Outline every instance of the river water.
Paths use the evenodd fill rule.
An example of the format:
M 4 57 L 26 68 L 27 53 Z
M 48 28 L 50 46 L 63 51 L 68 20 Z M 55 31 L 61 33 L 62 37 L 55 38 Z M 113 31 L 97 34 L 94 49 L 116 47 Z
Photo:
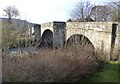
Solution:
M 21 47 L 23 48 L 17 47 L 19 48 L 12 48 L 8 49 L 8 53 L 11 54 L 21 53 L 26 52 L 32 53 L 36 53 L 40 51 L 40 48 L 36 47 Z

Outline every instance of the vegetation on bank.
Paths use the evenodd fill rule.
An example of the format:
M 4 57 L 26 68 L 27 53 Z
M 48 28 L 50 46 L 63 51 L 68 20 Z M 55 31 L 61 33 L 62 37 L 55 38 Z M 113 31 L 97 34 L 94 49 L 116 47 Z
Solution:
M 65 49 L 49 50 L 50 49 L 41 51 L 37 54 L 31 54 L 25 55 L 27 54 L 20 56 L 11 56 L 13 57 L 8 56 L 4 56 L 3 59 L 3 82 L 47 82 L 64 81 L 71 81 L 71 82 L 80 80 L 84 77 L 83 76 L 94 73 L 97 69 L 100 63 L 101 62 L 97 59 L 97 55 L 93 54 L 94 53 L 89 51 L 91 50 L 86 47 L 80 46 L 79 47 L 79 48 L 74 47 Z
M 113 82 L 119 82 L 119 78 L 120 74 L 119 75 L 120 69 L 120 62 L 118 61 L 104 61 L 96 58 L 96 55 L 91 55 L 93 54 L 87 51 L 85 52 L 83 48 L 82 51 L 80 51 L 75 48 L 74 50 L 69 49 L 65 49 L 49 50 L 49 49 L 41 51 L 37 54 L 19 54 L 23 56 L 11 56 L 13 57 L 8 56 L 4 56 L 3 59 L 3 82 L 57 82 L 61 81 L 65 82 L 69 81 L 70 82 L 108 82 L 106 83 Z
M 22 27 L 24 28 L 22 28 L 18 26 L 17 26 L 16 22 L 2 22 L 2 51 L 5 52 L 10 48 L 23 47 L 27 47 L 31 45 L 34 45 L 34 41 L 33 43 L 34 39 L 33 36 L 27 34 L 29 26 L 26 24 Z
M 91 75 L 91 77 L 90 75 L 88 79 L 83 79 L 84 82 L 109 82 L 107 83 L 112 82 L 120 83 L 119 76 L 120 78 L 120 62 L 118 61 L 107 61 L 109 62 L 104 62 L 106 63 L 102 66 L 104 66 L 102 70 Z

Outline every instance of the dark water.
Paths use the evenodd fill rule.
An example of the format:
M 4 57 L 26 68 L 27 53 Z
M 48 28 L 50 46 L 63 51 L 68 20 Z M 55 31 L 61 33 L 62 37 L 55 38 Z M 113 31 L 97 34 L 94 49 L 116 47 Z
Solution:
M 8 49 L 8 53 L 11 54 L 17 53 L 22 52 L 20 53 L 24 52 L 37 53 L 40 49 L 41 48 L 33 47 L 26 47 L 18 48 L 20 47 L 16 48 L 12 48 Z

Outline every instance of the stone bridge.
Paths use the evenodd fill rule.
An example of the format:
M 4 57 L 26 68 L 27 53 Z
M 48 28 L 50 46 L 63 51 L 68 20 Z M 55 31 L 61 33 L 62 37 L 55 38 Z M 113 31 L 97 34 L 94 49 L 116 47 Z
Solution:
M 62 48 L 68 45 L 71 45 L 71 43 L 75 43 L 79 42 L 80 43 L 84 43 L 86 41 L 91 44 L 94 48 L 96 52 L 104 53 L 102 55 L 109 60 L 113 58 L 110 57 L 115 57 L 115 58 L 119 56 L 118 42 L 119 43 L 120 43 L 118 37 L 118 23 L 114 22 L 61 22 L 53 21 L 55 22 L 50 22 L 39 25 L 36 25 L 34 26 L 35 30 L 35 37 L 37 41 L 40 41 L 40 43 L 47 43 L 51 44 L 53 48 L 58 48 L 62 47 Z

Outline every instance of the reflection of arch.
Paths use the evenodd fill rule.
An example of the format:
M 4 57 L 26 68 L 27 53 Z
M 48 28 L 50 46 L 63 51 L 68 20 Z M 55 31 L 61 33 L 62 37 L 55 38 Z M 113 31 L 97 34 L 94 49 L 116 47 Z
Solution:
M 90 40 L 85 36 L 84 36 L 80 34 L 76 34 L 72 35 L 72 36 L 68 38 L 66 46 L 76 46 L 81 45 L 89 47 L 94 50 L 94 47 Z
M 44 46 L 49 47 L 53 47 L 53 34 L 51 30 L 48 29 L 43 32 L 41 45 Z

